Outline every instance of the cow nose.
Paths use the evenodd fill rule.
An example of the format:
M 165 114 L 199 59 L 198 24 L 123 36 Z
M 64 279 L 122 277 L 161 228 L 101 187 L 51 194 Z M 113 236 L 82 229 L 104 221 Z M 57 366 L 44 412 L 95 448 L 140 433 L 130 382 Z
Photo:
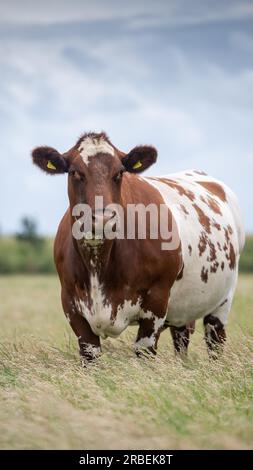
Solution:
M 95 231 L 95 227 L 99 232 L 100 230 L 102 231 L 106 223 L 110 221 L 115 215 L 115 211 L 104 209 L 104 210 L 92 212 L 92 228 L 93 234 Z

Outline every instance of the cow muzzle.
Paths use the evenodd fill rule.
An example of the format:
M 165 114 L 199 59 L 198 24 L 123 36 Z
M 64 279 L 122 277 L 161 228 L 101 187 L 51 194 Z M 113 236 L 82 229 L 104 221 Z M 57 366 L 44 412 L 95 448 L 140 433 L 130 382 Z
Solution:
M 105 232 L 109 233 L 114 230 L 115 226 L 115 211 L 106 209 L 98 211 L 92 213 L 92 237 L 96 239 L 102 239 L 106 238 L 106 234 Z

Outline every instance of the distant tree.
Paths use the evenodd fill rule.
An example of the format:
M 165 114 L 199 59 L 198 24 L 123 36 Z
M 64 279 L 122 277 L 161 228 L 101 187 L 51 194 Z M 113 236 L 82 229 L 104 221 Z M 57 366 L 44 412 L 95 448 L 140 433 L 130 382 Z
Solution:
M 31 243 L 32 244 L 36 245 L 37 244 L 41 244 L 43 241 L 42 236 L 41 238 L 38 234 L 38 225 L 35 219 L 32 218 L 27 216 L 24 216 L 21 220 L 20 225 L 20 229 L 18 233 L 17 231 L 16 237 L 17 239 L 26 241 Z

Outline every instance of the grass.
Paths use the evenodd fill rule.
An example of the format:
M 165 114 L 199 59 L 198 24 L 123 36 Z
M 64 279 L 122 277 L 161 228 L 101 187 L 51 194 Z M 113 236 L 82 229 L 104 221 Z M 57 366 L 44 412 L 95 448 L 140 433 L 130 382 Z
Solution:
M 224 354 L 220 361 L 209 362 L 202 338 L 203 334 L 200 322 L 191 342 L 188 362 L 182 363 L 174 358 L 169 331 L 164 332 L 159 343 L 159 352 L 156 359 L 136 359 L 130 347 L 136 333 L 136 327 L 129 328 L 116 340 L 103 341 L 103 355 L 95 365 L 90 365 L 84 370 L 80 367 L 77 344 L 60 306 L 60 289 L 58 279 L 53 276 L 13 276 L 0 278 L 1 316 L 0 345 L 0 447 L 4 449 L 109 449 L 120 448 L 131 449 L 198 448 L 247 449 L 253 446 L 253 392 L 252 347 L 253 325 L 252 307 L 253 301 L 253 276 L 241 274 L 228 328 L 228 340 Z

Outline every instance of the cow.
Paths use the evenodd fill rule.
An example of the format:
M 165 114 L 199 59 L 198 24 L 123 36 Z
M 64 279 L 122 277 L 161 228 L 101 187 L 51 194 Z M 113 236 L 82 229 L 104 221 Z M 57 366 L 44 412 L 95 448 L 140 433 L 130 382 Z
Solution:
M 152 146 L 137 146 L 128 153 L 124 153 L 114 146 L 106 133 L 85 133 L 70 150 L 62 154 L 53 148 L 44 146 L 35 148 L 32 153 L 33 162 L 48 174 L 53 175 L 67 173 L 69 206 L 60 223 L 54 245 L 54 258 L 61 285 L 61 297 L 63 310 L 78 340 L 81 358 L 85 362 L 94 360 L 101 355 L 100 338 L 117 337 L 130 325 L 138 324 L 138 331 L 134 347 L 137 356 L 156 354 L 159 335 L 169 326 L 176 354 L 185 357 L 196 320 L 202 318 L 207 349 L 211 357 L 216 357 L 223 348 L 226 337 L 226 325 L 237 281 L 239 257 L 244 245 L 245 237 L 241 214 L 236 197 L 229 187 L 200 170 L 189 170 L 160 177 L 144 177 L 140 174 L 157 161 L 157 150 Z M 114 212 L 106 211 L 106 207 L 111 204 L 121 205 L 125 217 L 128 205 L 165 206 L 168 227 L 172 228 L 178 241 L 167 250 L 163 250 L 161 234 L 156 238 L 122 237 L 107 238 L 103 236 L 95 237 L 94 226 L 96 222 L 95 199 L 99 196 L 104 198 L 99 217 L 103 227 L 115 216 Z M 90 237 L 73 237 L 73 227 L 78 221 L 75 208 L 80 204 L 86 204 L 91 208 L 92 220 L 92 232 Z M 147 231 L 150 235 L 151 224 L 149 220 Z

